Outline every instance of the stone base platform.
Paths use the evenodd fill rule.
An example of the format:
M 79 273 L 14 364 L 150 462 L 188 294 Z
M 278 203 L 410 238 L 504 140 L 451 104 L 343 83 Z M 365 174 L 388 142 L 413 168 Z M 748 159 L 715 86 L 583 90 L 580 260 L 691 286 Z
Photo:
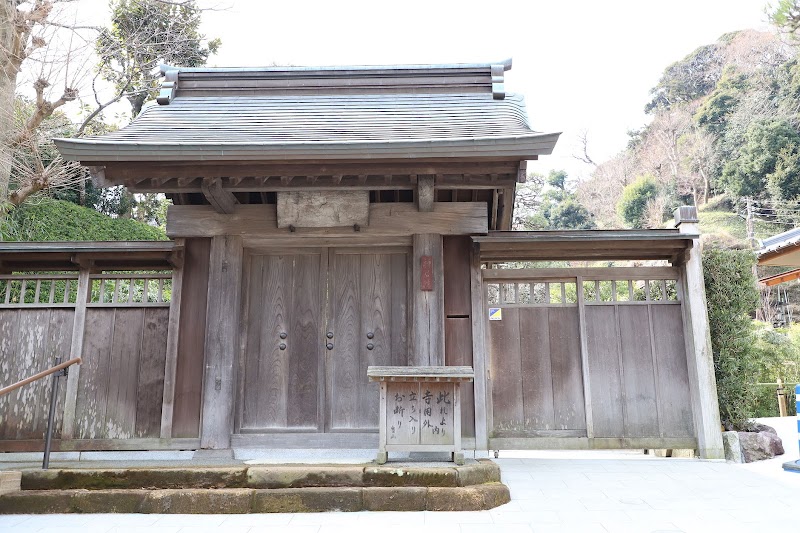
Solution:
M 280 465 L 217 467 L 146 468 L 22 470 L 21 489 L 0 496 L 0 514 L 63 513 L 244 513 L 350 511 L 431 511 L 481 510 L 490 509 L 510 501 L 508 488 L 500 482 L 500 467 L 488 460 L 480 460 L 464 466 L 368 465 Z

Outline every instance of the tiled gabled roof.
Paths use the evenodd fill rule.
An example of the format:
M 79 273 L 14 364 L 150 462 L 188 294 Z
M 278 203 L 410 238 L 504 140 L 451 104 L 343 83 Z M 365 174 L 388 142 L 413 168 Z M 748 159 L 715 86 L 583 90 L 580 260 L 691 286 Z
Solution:
M 551 153 L 559 134 L 543 134 L 530 129 L 522 96 L 504 93 L 503 70 L 511 64 L 417 66 L 236 69 L 168 69 L 158 104 L 149 107 L 127 127 L 100 137 L 55 140 L 64 158 L 83 161 L 243 160 L 358 159 L 403 159 L 486 157 L 520 160 Z

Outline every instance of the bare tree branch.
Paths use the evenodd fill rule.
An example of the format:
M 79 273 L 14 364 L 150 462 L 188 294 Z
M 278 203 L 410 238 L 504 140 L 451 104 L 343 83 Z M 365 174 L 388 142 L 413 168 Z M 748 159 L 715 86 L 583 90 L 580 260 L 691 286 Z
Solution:
M 87 126 L 109 106 L 119 101 L 129 94 L 122 90 L 111 99 L 97 106 L 94 111 L 87 116 L 81 124 L 77 132 L 77 136 L 82 136 Z
M 36 107 L 34 112 L 28 119 L 23 129 L 13 137 L 11 144 L 16 145 L 22 142 L 22 140 L 31 135 L 41 124 L 43 120 L 51 116 L 56 109 L 77 98 L 77 91 L 70 88 L 66 88 L 60 98 L 54 101 L 49 101 L 44 98 L 44 89 L 50 85 L 45 79 L 40 79 L 33 85 L 36 92 Z
M 583 162 L 592 166 L 596 168 L 598 165 L 594 161 L 588 154 L 588 130 L 582 130 L 578 135 L 578 140 L 580 144 L 581 152 L 578 154 L 573 154 L 573 158 Z

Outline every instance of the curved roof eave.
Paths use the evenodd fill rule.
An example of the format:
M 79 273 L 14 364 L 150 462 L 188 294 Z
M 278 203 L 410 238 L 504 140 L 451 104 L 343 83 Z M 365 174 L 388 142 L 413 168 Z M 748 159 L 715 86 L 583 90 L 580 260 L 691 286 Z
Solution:
M 527 159 L 534 156 L 551 154 L 561 133 L 535 133 L 520 136 L 455 139 L 401 140 L 324 142 L 241 143 L 197 142 L 153 143 L 110 141 L 99 139 L 78 139 L 56 138 L 54 142 L 65 159 L 87 162 L 96 161 L 150 161 L 183 160 L 212 161 L 290 159 L 387 159 L 391 158 L 408 159 L 483 157 Z

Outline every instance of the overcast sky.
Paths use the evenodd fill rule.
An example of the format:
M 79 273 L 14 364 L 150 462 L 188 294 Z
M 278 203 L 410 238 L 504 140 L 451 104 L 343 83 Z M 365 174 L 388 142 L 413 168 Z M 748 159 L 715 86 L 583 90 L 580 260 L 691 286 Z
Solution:
M 566 168 L 574 178 L 587 173 L 587 168 L 573 159 L 578 132 L 588 130 L 590 155 L 598 162 L 607 159 L 626 146 L 628 130 L 641 127 L 648 118 L 642 113 L 649 94 L 665 67 L 702 45 L 713 42 L 723 33 L 747 28 L 768 29 L 764 10 L 767 0 L 562 0 L 495 1 L 407 0 L 396 2 L 341 0 L 332 1 L 200 0 L 200 5 L 215 6 L 218 10 L 204 14 L 203 30 L 208 37 L 222 38 L 221 52 L 209 61 L 210 66 L 263 66 L 275 63 L 303 66 L 325 65 L 484 62 L 513 58 L 513 69 L 506 73 L 506 91 L 525 95 L 532 128 L 543 132 L 563 131 L 554 156 L 545 156 L 528 168 L 542 173 L 552 168 Z M 97 3 L 95 14 L 104 12 L 105 0 L 90 0 Z

